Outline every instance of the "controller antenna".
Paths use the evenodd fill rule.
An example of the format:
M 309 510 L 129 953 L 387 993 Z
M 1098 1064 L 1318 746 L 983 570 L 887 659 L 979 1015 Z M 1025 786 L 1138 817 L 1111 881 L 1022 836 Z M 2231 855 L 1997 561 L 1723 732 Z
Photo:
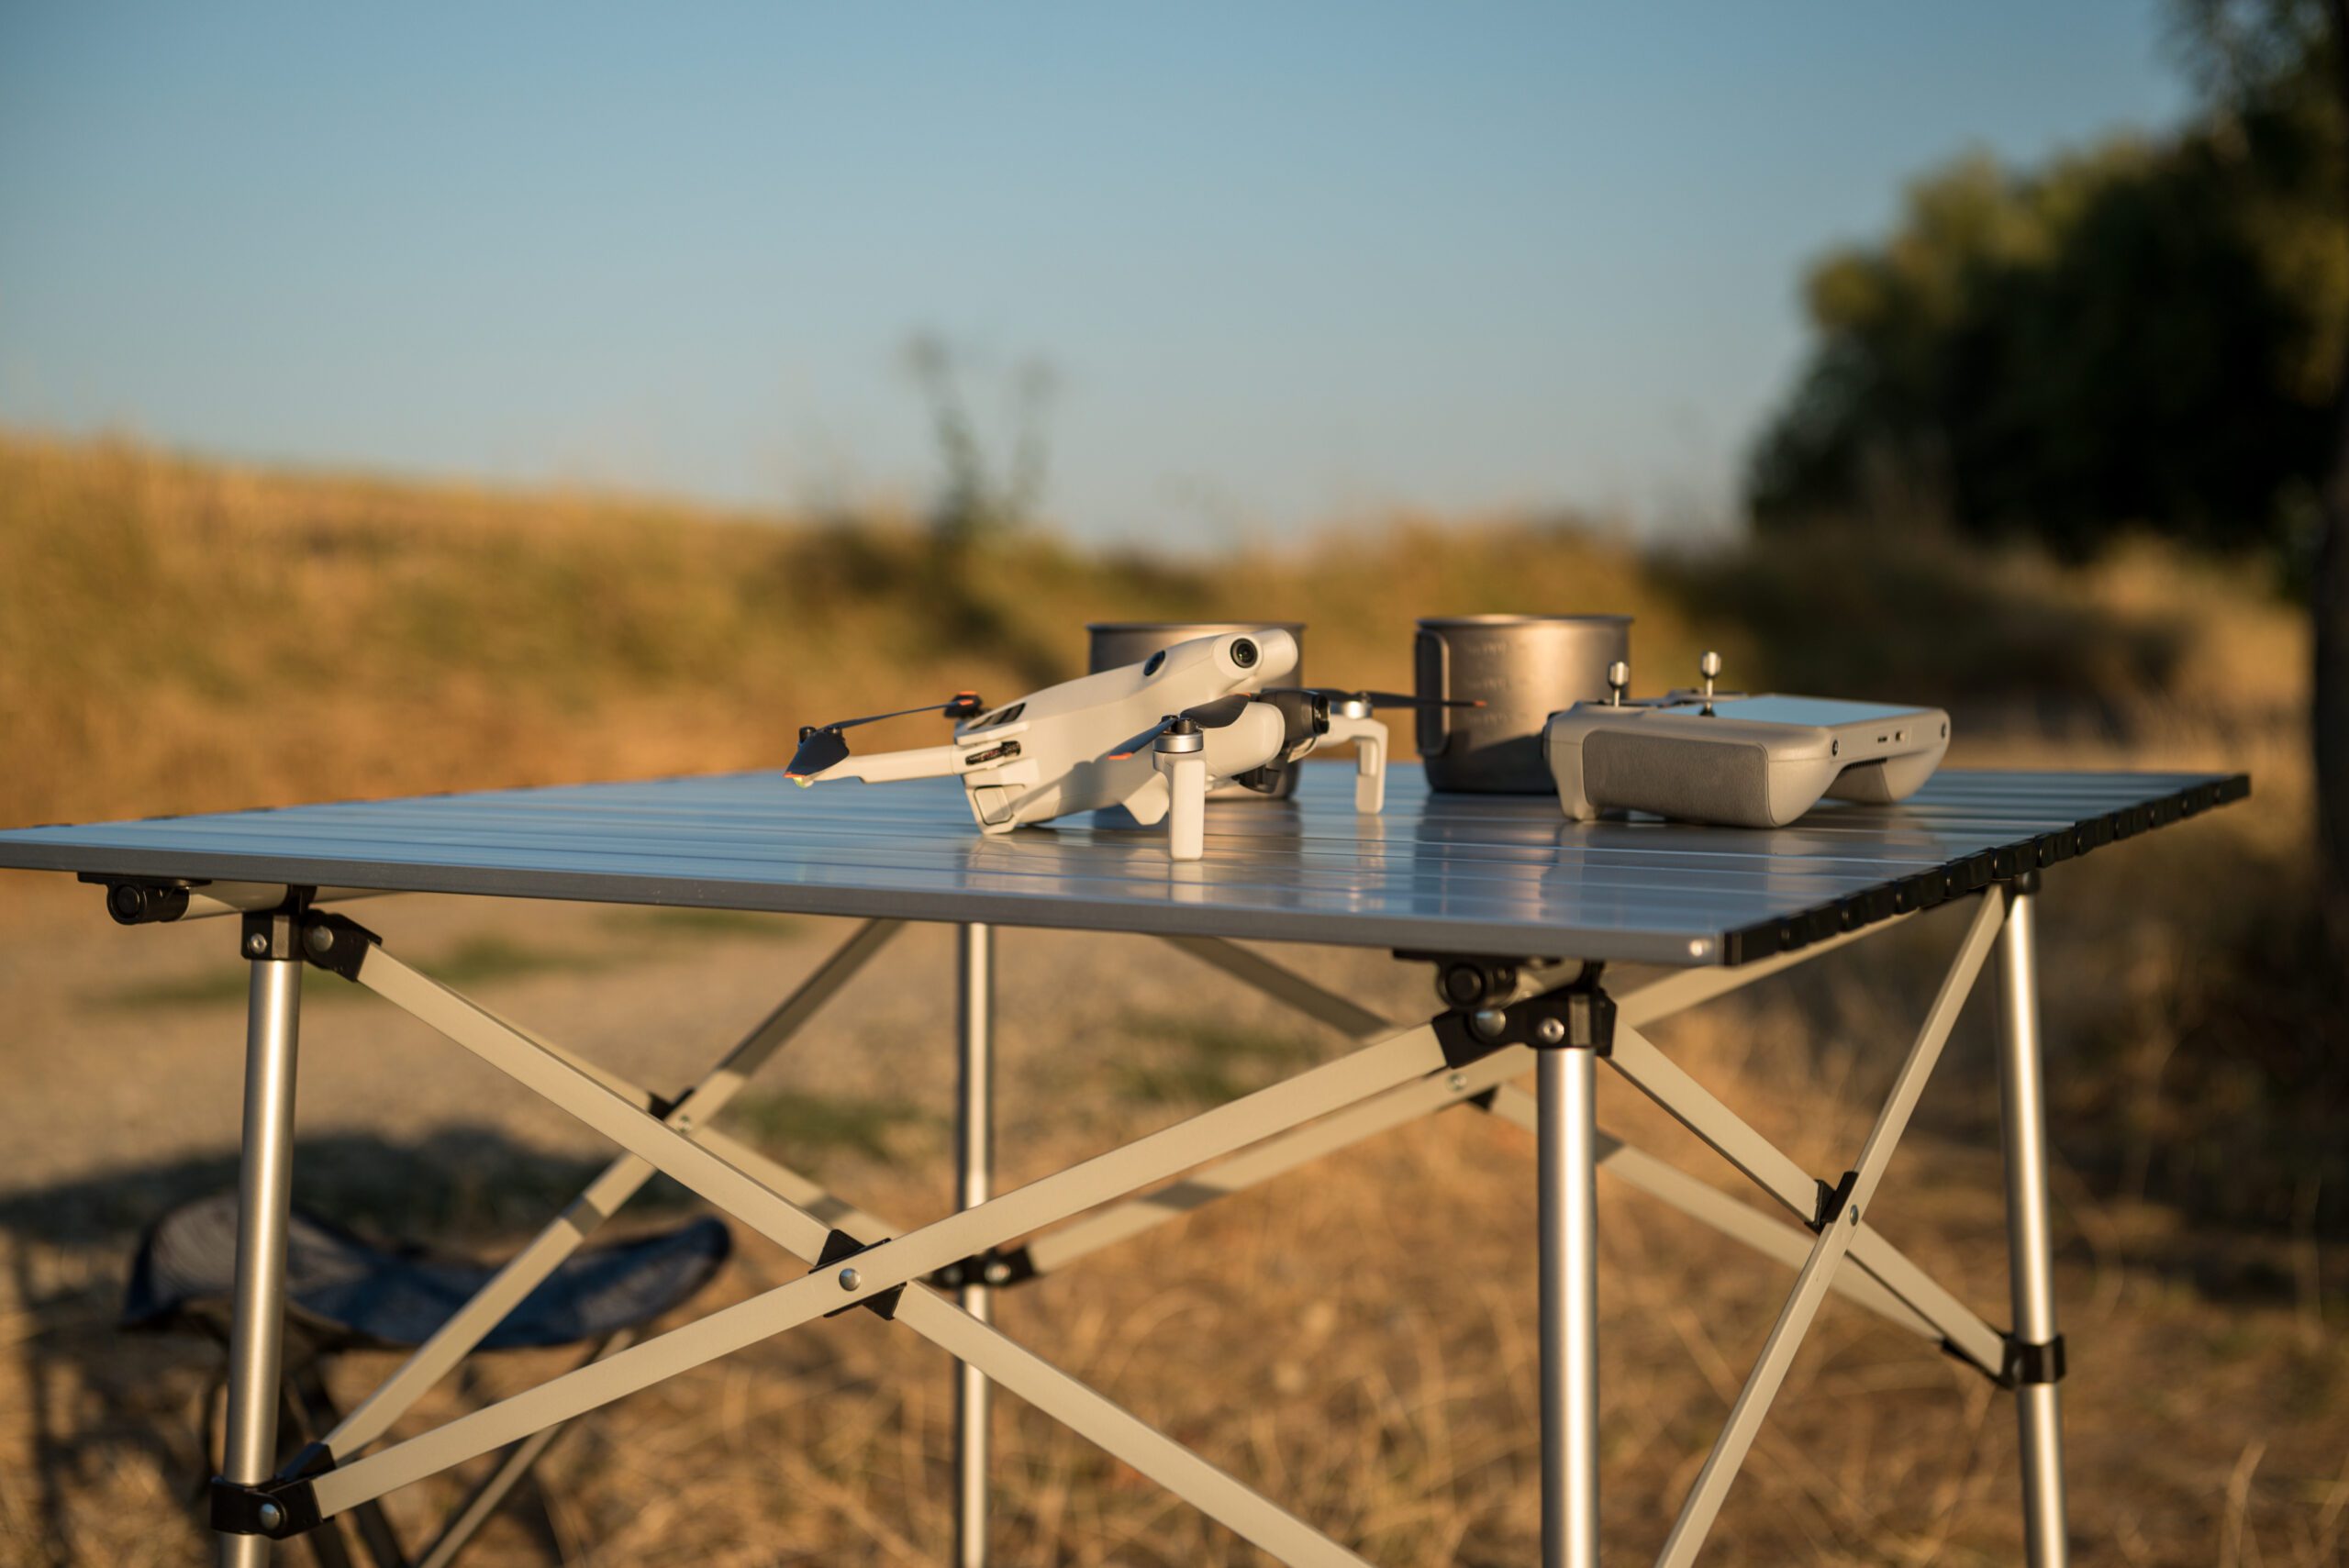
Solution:
M 1609 706 L 1620 706 L 1624 703 L 1630 681 L 1630 667 L 1627 662 L 1619 660 L 1609 663 L 1606 673 L 1609 692 Z
M 1709 651 L 1700 655 L 1699 669 L 1703 681 L 1702 695 L 1709 704 L 1715 694 L 1715 683 L 1723 667 L 1721 657 L 1717 651 Z

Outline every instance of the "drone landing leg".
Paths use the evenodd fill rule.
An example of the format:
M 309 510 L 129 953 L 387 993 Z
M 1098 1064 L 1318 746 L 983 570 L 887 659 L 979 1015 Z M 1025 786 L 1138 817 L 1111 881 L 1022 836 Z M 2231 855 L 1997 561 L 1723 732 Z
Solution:
M 1176 862 L 1197 861 L 1203 857 L 1205 801 L 1208 786 L 1208 770 L 1204 757 L 1195 754 L 1166 758 L 1159 765 L 1167 779 L 1169 799 L 1169 858 Z
M 1383 811 L 1386 762 L 1389 737 L 1386 725 L 1376 718 L 1331 717 L 1327 740 L 1332 745 L 1352 743 L 1356 749 L 1357 774 L 1355 788 L 1355 809 L 1360 814 L 1377 815 Z

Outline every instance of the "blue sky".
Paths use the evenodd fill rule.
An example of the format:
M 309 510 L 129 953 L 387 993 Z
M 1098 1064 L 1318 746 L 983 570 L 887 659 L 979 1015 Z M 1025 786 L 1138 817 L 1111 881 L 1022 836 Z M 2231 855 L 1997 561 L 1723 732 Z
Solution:
M 0 12 L 0 422 L 60 430 L 124 429 L 176 447 L 309 464 L 626 486 L 772 507 L 926 490 L 936 466 L 903 345 L 927 328 L 964 350 L 973 400 L 996 423 L 1016 363 L 1039 358 L 1054 367 L 1046 511 L 1071 534 L 1201 548 L 1390 507 L 1586 506 L 1668 529 L 1726 516 L 1743 449 L 1800 358 L 1799 272 L 1825 246 L 1881 229 L 1907 177 L 1970 147 L 2023 159 L 2183 112 L 2159 5 L 2130 0 L 1939 6 L 1796 0 L 1787 4 L 1505 6 L 298 6 L 16 4 Z

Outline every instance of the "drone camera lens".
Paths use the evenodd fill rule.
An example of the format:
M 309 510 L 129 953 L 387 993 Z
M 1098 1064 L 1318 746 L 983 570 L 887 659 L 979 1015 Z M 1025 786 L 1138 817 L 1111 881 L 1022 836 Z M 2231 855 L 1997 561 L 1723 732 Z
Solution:
M 1163 648 L 1150 655 L 1143 666 L 1143 673 L 1146 677 L 1153 675 L 1162 668 L 1165 661 L 1166 653 Z
M 1258 662 L 1260 657 L 1259 649 L 1254 641 L 1242 637 L 1230 646 L 1230 653 L 1233 662 L 1241 669 L 1252 668 Z

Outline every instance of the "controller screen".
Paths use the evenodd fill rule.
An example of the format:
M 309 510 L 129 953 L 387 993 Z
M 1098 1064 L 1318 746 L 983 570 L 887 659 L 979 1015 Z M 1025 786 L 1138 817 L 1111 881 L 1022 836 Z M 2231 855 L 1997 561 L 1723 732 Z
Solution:
M 1787 725 L 1826 726 L 1882 721 L 1913 717 L 1921 710 L 1914 707 L 1795 696 L 1761 696 L 1721 700 L 1713 706 L 1719 717 Z

